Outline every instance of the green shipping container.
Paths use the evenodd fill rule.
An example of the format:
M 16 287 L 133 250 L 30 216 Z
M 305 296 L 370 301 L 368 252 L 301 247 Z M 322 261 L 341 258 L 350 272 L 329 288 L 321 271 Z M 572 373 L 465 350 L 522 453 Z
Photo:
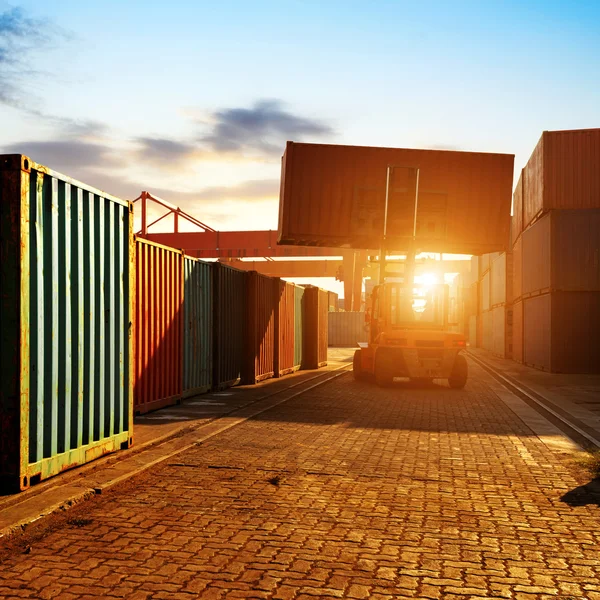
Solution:
M 135 285 L 132 205 L 35 163 L 23 155 L 0 155 L 0 234 L 1 242 L 0 377 L 0 482 L 3 490 L 22 490 L 40 480 L 132 444 L 133 402 L 133 325 L 132 302 Z

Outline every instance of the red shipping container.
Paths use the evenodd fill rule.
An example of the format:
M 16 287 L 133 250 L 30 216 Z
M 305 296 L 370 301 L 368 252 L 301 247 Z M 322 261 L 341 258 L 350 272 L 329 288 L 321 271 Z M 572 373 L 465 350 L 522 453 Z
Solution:
M 600 158 L 600 129 L 586 129 L 565 131 L 545 131 L 525 168 L 523 222 L 524 229 L 544 212 L 554 209 L 585 209 L 600 208 L 600 170 L 598 166 Z
M 143 413 L 176 403 L 181 400 L 183 371 L 183 252 L 178 250 L 139 238 L 136 238 L 136 323 L 134 409 L 135 413 Z
M 387 238 L 391 248 L 398 251 L 407 250 L 413 238 L 416 167 L 419 171 L 418 187 L 417 236 L 418 246 L 424 251 L 475 254 L 506 250 L 509 239 L 514 156 L 504 154 L 296 143 L 288 141 L 283 158 L 279 210 L 279 243 L 284 244 L 363 248 L 380 248 L 383 229 L 388 165 L 399 165 L 391 173 L 389 185 L 389 202 L 387 218 Z
M 275 333 L 276 293 L 279 281 L 252 270 L 249 274 L 248 285 L 248 340 L 247 371 L 245 379 L 246 383 L 252 384 L 274 376 L 275 370 Z
M 276 293 L 275 340 L 275 365 L 274 369 L 276 378 L 292 372 L 297 369 L 294 364 L 295 336 L 295 284 L 280 280 L 276 280 Z

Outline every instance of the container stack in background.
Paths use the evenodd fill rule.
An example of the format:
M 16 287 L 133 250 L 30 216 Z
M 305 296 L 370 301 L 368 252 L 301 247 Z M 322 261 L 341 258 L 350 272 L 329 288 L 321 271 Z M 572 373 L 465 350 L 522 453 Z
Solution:
M 544 132 L 522 173 L 515 191 L 512 224 L 512 235 L 514 243 L 514 359 L 536 368 L 557 373 L 600 373 L 600 129 L 589 130 Z

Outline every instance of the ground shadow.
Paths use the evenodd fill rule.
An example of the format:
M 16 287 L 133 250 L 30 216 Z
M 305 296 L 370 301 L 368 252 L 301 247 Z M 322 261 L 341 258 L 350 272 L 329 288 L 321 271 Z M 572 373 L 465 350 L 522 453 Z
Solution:
M 573 507 L 590 506 L 596 506 L 600 507 L 600 477 L 596 477 L 585 485 L 579 486 L 568 492 L 561 497 L 561 501 Z

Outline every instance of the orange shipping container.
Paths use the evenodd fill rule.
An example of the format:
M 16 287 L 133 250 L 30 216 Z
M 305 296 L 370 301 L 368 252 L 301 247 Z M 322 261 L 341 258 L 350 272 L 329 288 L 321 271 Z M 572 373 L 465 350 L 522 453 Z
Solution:
M 247 373 L 245 379 L 247 383 L 253 384 L 257 382 L 274 376 L 275 366 L 275 307 L 276 291 L 278 287 L 278 281 L 254 271 L 248 273 L 248 338 Z
M 513 194 L 513 200 L 511 224 L 511 239 L 513 244 L 517 241 L 523 229 L 523 204 L 524 182 L 524 170 L 522 170 L 516 187 Z
M 295 334 L 295 284 L 280 280 L 276 280 L 276 294 L 277 294 L 275 306 L 276 310 L 275 321 L 275 365 L 274 369 L 276 378 L 277 377 L 293 372 L 296 368 L 294 364 Z
M 525 168 L 523 207 L 523 230 L 544 212 L 554 209 L 581 209 L 600 208 L 600 170 L 598 166 L 600 158 L 600 129 L 593 129 L 562 131 L 544 131 Z
M 395 165 L 390 182 L 387 235 L 392 249 L 402 251 L 408 248 L 413 234 L 416 174 L 419 168 L 417 226 L 417 246 L 424 251 L 475 254 L 506 250 L 509 238 L 514 155 L 501 154 L 309 144 L 288 142 L 283 158 L 279 210 L 279 244 L 286 244 L 365 248 L 379 248 L 383 231 L 387 169 L 388 165 Z
M 143 413 L 176 403 L 181 399 L 182 391 L 183 365 L 182 355 L 183 343 L 183 252 L 139 238 L 136 241 L 136 323 L 134 409 L 135 413 Z
M 513 304 L 513 317 L 512 324 L 513 322 L 512 345 L 512 359 L 520 363 L 523 363 L 523 302 L 519 301 Z

